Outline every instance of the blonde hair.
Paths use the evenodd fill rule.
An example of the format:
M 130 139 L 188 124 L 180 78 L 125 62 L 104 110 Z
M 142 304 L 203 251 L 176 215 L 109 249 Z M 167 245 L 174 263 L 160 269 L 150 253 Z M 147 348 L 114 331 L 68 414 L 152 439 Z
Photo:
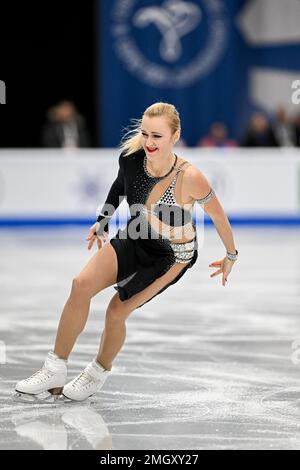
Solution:
M 162 102 L 156 102 L 147 108 L 144 112 L 143 116 L 154 117 L 159 117 L 164 116 L 168 119 L 172 134 L 181 129 L 180 118 L 179 114 L 177 110 L 174 105 L 168 103 Z M 134 123 L 129 128 L 125 128 L 127 131 L 123 137 L 120 144 L 120 149 L 124 154 L 126 156 L 137 151 L 142 148 L 141 139 L 142 135 L 141 132 L 141 128 L 142 118 L 138 119 L 130 119 Z

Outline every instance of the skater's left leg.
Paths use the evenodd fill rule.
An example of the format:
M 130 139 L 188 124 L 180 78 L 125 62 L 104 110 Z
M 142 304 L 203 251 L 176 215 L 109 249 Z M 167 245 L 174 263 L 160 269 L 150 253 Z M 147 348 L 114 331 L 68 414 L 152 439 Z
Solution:
M 174 263 L 167 273 L 155 280 L 155 281 L 142 291 L 136 294 L 129 299 L 121 302 L 118 292 L 113 296 L 106 311 L 105 326 L 102 335 L 97 360 L 103 367 L 109 370 L 112 368 L 112 363 L 125 342 L 126 334 L 126 321 L 129 316 L 134 310 L 157 294 L 160 290 L 176 278 L 179 273 L 186 267 L 186 264 L 180 263 Z
M 166 274 L 157 279 L 149 286 L 142 291 L 125 301 L 121 301 L 117 292 L 113 297 L 110 302 L 106 313 L 105 326 L 102 336 L 101 343 L 97 357 L 76 377 L 64 387 L 63 392 L 64 396 L 70 399 L 81 401 L 86 399 L 98 391 L 103 385 L 111 372 L 112 362 L 124 344 L 126 333 L 126 320 L 131 313 L 145 302 L 150 299 L 164 287 L 177 277 L 178 275 L 186 266 L 185 264 L 175 263 Z

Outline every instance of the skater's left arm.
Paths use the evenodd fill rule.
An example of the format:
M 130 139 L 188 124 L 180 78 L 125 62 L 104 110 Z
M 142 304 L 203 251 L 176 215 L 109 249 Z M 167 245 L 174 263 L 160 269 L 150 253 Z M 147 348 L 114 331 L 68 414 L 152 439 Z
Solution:
M 190 197 L 199 203 L 203 208 L 203 209 L 213 222 L 219 235 L 222 240 L 227 252 L 225 259 L 211 263 L 208 267 L 218 267 L 219 269 L 210 276 L 213 277 L 223 272 L 222 283 L 224 287 L 229 273 L 235 261 L 228 258 L 229 254 L 237 255 L 237 251 L 235 245 L 233 235 L 229 221 L 213 189 L 205 176 L 201 171 L 194 167 L 189 167 L 186 172 L 186 181 L 189 191 Z

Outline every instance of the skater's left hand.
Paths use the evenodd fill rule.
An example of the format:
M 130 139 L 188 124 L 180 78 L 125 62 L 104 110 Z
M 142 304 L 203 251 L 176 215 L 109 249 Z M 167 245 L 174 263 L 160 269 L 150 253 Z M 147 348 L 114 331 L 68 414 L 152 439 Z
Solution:
M 109 237 L 107 233 L 105 231 L 102 236 L 97 236 L 97 243 L 99 251 L 109 240 Z
M 228 260 L 230 259 L 226 256 L 223 260 L 217 261 L 214 262 L 209 265 L 209 267 L 218 267 L 219 269 L 209 276 L 211 277 L 211 278 L 222 273 L 223 274 L 222 279 L 222 285 L 225 286 L 227 281 L 228 276 L 231 271 L 232 267 L 235 262 L 235 261 Z

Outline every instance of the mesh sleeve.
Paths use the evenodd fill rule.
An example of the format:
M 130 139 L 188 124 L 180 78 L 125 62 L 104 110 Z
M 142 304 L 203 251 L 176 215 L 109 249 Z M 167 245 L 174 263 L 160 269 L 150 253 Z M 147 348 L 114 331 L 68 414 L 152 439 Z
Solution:
M 125 185 L 124 181 L 125 175 L 125 168 L 124 170 L 126 156 L 125 158 L 122 152 L 119 157 L 119 168 L 117 176 L 111 187 L 109 191 L 105 202 L 97 218 L 97 222 L 100 222 L 100 227 L 97 232 L 98 235 L 100 235 L 104 232 L 109 232 L 109 228 L 108 224 L 114 213 L 124 198 L 125 196 Z

